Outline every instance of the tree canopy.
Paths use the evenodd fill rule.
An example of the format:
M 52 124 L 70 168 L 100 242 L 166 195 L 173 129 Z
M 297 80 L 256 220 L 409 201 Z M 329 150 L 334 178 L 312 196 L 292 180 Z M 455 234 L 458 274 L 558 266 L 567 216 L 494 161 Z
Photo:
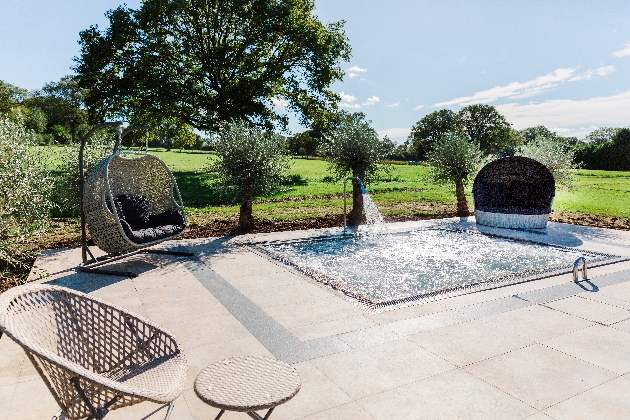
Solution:
M 344 76 L 339 61 L 350 59 L 351 49 L 343 30 L 344 20 L 323 25 L 312 13 L 316 4 L 310 0 L 145 0 L 137 11 L 123 6 L 107 13 L 111 26 L 102 33 L 95 25 L 80 33 L 81 55 L 75 59 L 81 85 L 87 89 L 86 103 L 91 112 L 102 117 L 141 115 L 151 120 L 176 119 L 202 131 L 215 131 L 224 120 L 241 119 L 270 128 L 274 126 L 286 127 L 287 118 L 278 112 L 277 101 L 283 101 L 287 109 L 297 113 L 305 125 L 320 124 L 328 119 L 328 114 L 335 111 L 340 97 L 329 89 L 330 85 Z
M 68 75 L 63 77 L 57 82 L 51 82 L 44 85 L 42 89 L 34 92 L 25 102 L 28 107 L 34 109 L 41 109 L 47 118 L 47 132 L 53 133 L 60 128 L 69 132 L 73 143 L 77 141 L 77 134 L 82 134 L 88 130 L 88 113 L 83 109 L 84 97 L 85 91 L 79 87 L 78 82 L 75 76 Z
M 442 137 L 447 132 L 455 130 L 457 125 L 457 114 L 450 110 L 446 109 L 441 109 L 425 116 L 412 127 L 411 132 L 408 138 L 412 143 L 420 160 L 424 160 L 427 154 L 431 149 L 434 143 Z
M 413 126 L 408 139 L 412 141 L 419 159 L 425 159 L 436 141 L 442 138 L 447 132 L 463 131 L 468 137 L 469 141 L 476 143 L 485 155 L 500 153 L 508 149 L 512 149 L 520 143 L 522 136 L 511 128 L 511 124 L 492 105 L 475 104 L 464 107 L 457 113 L 447 109 L 441 109 L 425 116 Z
M 477 144 L 484 154 L 491 154 L 499 152 L 503 149 L 515 146 L 514 135 L 512 132 L 511 125 L 497 110 L 494 106 L 481 104 L 474 104 L 463 107 L 457 115 L 458 124 L 468 135 L 471 141 Z

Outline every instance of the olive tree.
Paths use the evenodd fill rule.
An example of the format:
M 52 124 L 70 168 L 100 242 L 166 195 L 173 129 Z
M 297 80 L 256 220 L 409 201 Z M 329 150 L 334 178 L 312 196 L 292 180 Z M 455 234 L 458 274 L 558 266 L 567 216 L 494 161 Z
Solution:
M 366 182 L 375 177 L 379 171 L 389 171 L 389 166 L 381 164 L 387 152 L 385 145 L 379 138 L 375 130 L 370 125 L 370 121 L 365 120 L 365 115 L 361 113 L 357 113 L 350 115 L 345 115 L 340 121 L 337 127 L 326 135 L 326 141 L 323 147 L 330 171 L 339 179 L 352 175 L 357 177 Z M 363 198 L 360 183 L 353 179 L 353 207 L 348 216 L 348 224 L 353 225 L 359 225 L 363 218 Z
M 573 169 L 578 168 L 574 162 L 575 150 L 557 138 L 544 136 L 537 136 L 531 141 L 517 149 L 515 156 L 524 156 L 536 160 L 546 166 L 551 172 L 557 184 L 562 185 L 569 188 L 573 188 Z
M 284 146 L 284 138 L 276 133 L 267 132 L 260 128 L 242 120 L 236 120 L 221 125 L 219 130 L 213 142 L 213 147 L 217 154 L 217 158 L 211 162 L 208 171 L 225 186 L 235 188 L 240 196 L 239 229 L 248 230 L 254 227 L 254 219 L 252 213 L 252 206 L 254 195 L 262 195 L 272 192 L 280 186 L 286 172 L 289 168 L 289 159 Z
M 472 142 L 466 134 L 462 132 L 448 132 L 435 142 L 432 149 L 428 155 L 428 162 L 433 166 L 433 170 L 432 174 L 435 181 L 441 183 L 454 184 L 457 200 L 457 215 L 461 217 L 469 216 L 468 206 L 464 188 L 468 181 L 476 172 L 482 160 L 482 153 L 479 146 L 476 142 Z
M 78 216 L 80 208 L 80 191 L 79 156 L 80 143 L 75 143 L 66 145 L 59 151 L 58 158 L 63 162 L 59 165 L 52 194 L 52 198 L 61 216 Z M 91 136 L 84 153 L 84 167 L 86 175 L 103 159 L 112 154 L 113 138 L 113 133 L 109 133 L 103 129 Z
M 6 281 L 10 277 L 9 272 L 21 272 L 26 276 L 31 260 L 34 256 L 25 245 L 30 236 L 42 230 L 47 224 L 49 213 L 53 205 L 49 197 L 53 184 L 53 179 L 45 168 L 46 156 L 34 146 L 33 134 L 24 128 L 23 123 L 11 121 L 6 117 L 0 117 L 0 290 L 7 286 Z

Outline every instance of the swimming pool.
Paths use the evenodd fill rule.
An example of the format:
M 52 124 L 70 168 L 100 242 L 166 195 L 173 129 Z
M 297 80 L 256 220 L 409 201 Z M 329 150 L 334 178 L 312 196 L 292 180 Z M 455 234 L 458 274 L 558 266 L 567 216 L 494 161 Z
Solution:
M 262 242 L 251 245 L 254 249 L 275 260 L 287 265 L 375 310 L 394 308 L 428 300 L 488 289 L 570 272 L 576 259 L 581 256 L 587 257 L 589 267 L 625 260 L 621 257 L 579 249 L 518 240 L 461 229 L 425 228 L 379 234 L 360 234 L 319 237 L 299 240 Z

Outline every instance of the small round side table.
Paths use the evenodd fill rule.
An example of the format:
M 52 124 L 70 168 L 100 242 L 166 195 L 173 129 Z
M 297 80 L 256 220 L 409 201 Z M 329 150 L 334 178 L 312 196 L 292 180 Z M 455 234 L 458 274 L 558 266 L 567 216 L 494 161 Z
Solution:
M 286 363 L 269 357 L 248 356 L 227 359 L 211 364 L 199 373 L 195 381 L 194 388 L 197 395 L 202 401 L 221 410 L 214 420 L 218 420 L 226 410 L 244 412 L 254 419 L 261 420 L 267 420 L 276 406 L 286 402 L 295 396 L 300 389 L 301 381 L 298 372 L 292 367 Z M 263 418 L 254 411 L 269 409 Z

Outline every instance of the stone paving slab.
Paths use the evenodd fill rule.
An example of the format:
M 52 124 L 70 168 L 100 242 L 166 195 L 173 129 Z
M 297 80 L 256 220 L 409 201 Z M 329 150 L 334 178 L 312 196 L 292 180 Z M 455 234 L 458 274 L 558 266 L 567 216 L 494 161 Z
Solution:
M 201 402 L 191 389 L 196 375 L 208 364 L 232 356 L 251 355 L 275 356 L 293 364 L 302 376 L 302 389 L 294 399 L 276 409 L 271 419 L 438 419 L 442 418 L 505 419 L 628 418 L 630 316 L 630 261 L 589 269 L 589 280 L 575 284 L 567 274 L 379 313 L 370 312 L 318 283 L 240 246 L 249 242 L 341 234 L 340 228 L 167 242 L 160 246 L 186 248 L 196 253 L 195 259 L 142 253 L 115 264 L 140 275 L 134 279 L 77 272 L 75 268 L 80 259 L 79 249 L 44 251 L 36 262 L 48 275 L 31 273 L 31 281 L 52 283 L 85 291 L 153 320 L 174 333 L 182 345 L 190 366 L 185 393 L 177 400 L 172 419 L 214 419 L 219 411 Z M 50 418 L 57 410 L 56 403 L 19 347 L 5 336 L 0 341 L 0 420 Z M 390 224 L 392 230 L 426 226 L 474 229 L 492 234 L 630 256 L 630 232 L 551 223 L 545 233 L 475 227 L 472 218 Z M 107 419 L 162 419 L 166 410 L 158 404 L 145 403 L 112 412 Z M 226 413 L 224 420 L 248 418 L 243 413 Z

